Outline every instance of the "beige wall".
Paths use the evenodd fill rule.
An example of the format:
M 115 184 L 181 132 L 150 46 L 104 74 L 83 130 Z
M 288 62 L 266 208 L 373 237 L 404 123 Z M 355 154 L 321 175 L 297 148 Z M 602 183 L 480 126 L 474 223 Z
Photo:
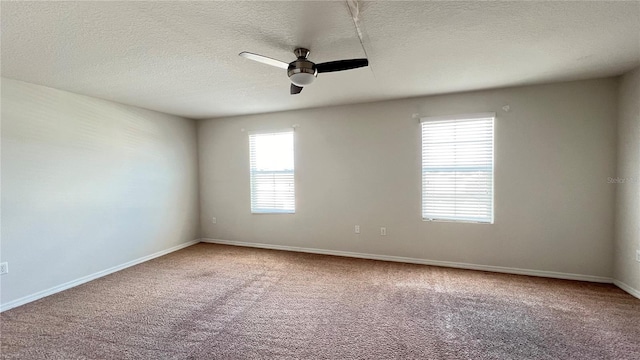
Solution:
M 9 273 L 1 276 L 1 303 L 5 304 L 89 275 L 172 247 L 199 238 L 199 219 L 196 128 L 194 121 L 26 83 L 2 78 L 2 119 L 1 155 L 2 165 L 2 239 L 0 249 L 0 260 L 9 262 Z
M 615 256 L 614 254 L 615 267 L 614 278 L 633 288 L 640 294 L 640 262 L 635 262 L 635 252 L 640 249 L 640 67 L 634 71 L 623 76 L 620 83 L 619 94 L 618 147 L 618 163 L 617 176 L 625 181 L 615 185 L 617 190 Z
M 357 252 L 608 277 L 612 276 L 615 186 L 607 183 L 607 178 L 615 175 L 617 79 L 603 79 L 476 92 L 307 110 L 208 120 L 198 122 L 202 236 L 208 238 Z M 495 151 L 495 225 L 487 225 L 422 221 L 420 211 L 420 128 L 412 113 L 429 116 L 490 111 L 497 112 Z M 296 132 L 296 186 L 297 210 L 295 215 L 250 215 L 247 131 L 282 128 L 299 123 Z M 387 226 L 388 236 L 379 236 L 380 226 Z M 314 96 L 312 87 L 299 96 Z M 360 224 L 362 233 L 357 236 L 352 229 Z M 510 105 L 509 113 L 502 110 L 504 105 Z M 215 215 L 218 224 L 210 223 Z

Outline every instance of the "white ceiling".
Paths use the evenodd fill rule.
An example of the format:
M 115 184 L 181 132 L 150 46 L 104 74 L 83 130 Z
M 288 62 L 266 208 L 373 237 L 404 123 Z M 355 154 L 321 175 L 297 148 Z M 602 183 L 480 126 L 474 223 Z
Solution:
M 247 60 L 236 55 L 242 51 L 250 51 L 290 62 L 294 59 L 293 48 L 300 46 L 311 48 L 310 60 L 318 62 L 365 56 L 347 3 L 342 1 L 254 2 L 3 2 L 1 6 L 2 76 L 191 118 L 204 118 L 295 109 L 527 84 L 618 75 L 640 64 L 640 1 L 616 2 L 461 2 L 457 1 L 433 2 L 361 2 L 359 19 L 370 68 L 323 74 L 299 95 L 291 96 L 286 71 Z

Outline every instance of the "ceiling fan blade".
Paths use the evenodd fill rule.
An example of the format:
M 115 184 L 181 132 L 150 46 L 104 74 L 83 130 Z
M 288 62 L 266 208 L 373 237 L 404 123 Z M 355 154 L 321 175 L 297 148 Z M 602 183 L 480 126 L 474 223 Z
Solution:
M 288 68 L 289 64 L 275 59 L 260 55 L 248 52 L 242 52 L 238 55 L 248 59 L 266 64 L 284 69 Z
M 368 66 L 368 59 L 364 58 L 360 59 L 343 60 L 321 63 L 316 65 L 318 73 L 332 72 L 353 69 Z
M 300 87 L 292 83 L 290 89 L 290 93 L 291 95 L 298 94 L 302 91 L 303 87 Z

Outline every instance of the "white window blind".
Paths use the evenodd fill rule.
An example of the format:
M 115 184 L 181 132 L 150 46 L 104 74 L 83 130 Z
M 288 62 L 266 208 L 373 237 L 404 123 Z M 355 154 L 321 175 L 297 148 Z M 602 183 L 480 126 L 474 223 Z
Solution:
M 294 133 L 292 129 L 283 131 L 264 133 L 249 133 L 250 155 L 251 210 L 252 213 L 295 213 L 294 172 Z
M 442 117 L 422 118 L 422 216 L 424 220 L 445 220 L 493 223 L 494 117 L 495 113 L 487 113 Z

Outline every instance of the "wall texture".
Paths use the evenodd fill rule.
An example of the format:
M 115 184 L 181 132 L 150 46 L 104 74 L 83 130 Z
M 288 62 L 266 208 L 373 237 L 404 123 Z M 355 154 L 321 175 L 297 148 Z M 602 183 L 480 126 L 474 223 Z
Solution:
M 640 262 L 635 262 L 635 252 L 640 249 L 640 67 L 634 71 L 623 76 L 620 83 L 619 94 L 618 147 L 618 160 L 617 177 L 621 181 L 615 185 L 617 188 L 615 253 L 614 257 L 615 267 L 614 278 L 633 288 L 640 294 Z
M 456 262 L 608 277 L 613 273 L 613 252 L 615 187 L 607 183 L 607 178 L 616 175 L 616 79 L 602 79 L 419 98 L 413 99 L 208 120 L 198 122 L 202 236 L 208 238 Z M 420 125 L 411 115 L 432 116 L 490 111 L 497 112 L 495 151 L 495 225 L 421 221 Z M 292 215 L 250 215 L 248 130 L 280 129 L 298 123 L 295 136 L 297 211 Z M 388 236 L 379 236 L 380 226 L 387 226 Z M 312 96 L 314 89 L 310 88 L 299 96 Z M 355 224 L 361 225 L 361 234 L 353 234 Z M 211 217 L 217 217 L 217 224 L 211 223 Z M 510 105 L 508 113 L 501 108 Z
M 1 277 L 1 300 L 4 304 L 77 279 L 199 238 L 199 219 L 196 129 L 194 121 L 4 78 L 1 84 L 2 98 L 2 224 L 1 261 L 8 261 L 10 272 Z

